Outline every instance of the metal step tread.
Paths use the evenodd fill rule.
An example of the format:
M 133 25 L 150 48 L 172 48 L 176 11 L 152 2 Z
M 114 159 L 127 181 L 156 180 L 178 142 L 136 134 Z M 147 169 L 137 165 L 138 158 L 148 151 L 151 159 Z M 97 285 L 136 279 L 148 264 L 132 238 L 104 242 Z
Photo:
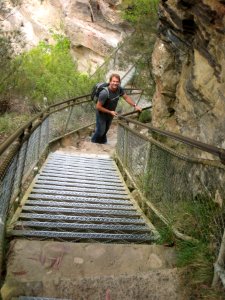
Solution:
M 95 192 L 97 193 L 93 193 L 74 191 L 63 190 L 49 189 L 43 189 L 34 187 L 33 192 L 34 193 L 43 194 L 62 195 L 74 196 L 87 197 L 97 197 L 101 198 L 120 199 L 129 199 L 129 196 L 125 194 L 123 195 L 119 194 L 105 193 L 107 194 L 101 193 L 102 194 Z
M 85 222 L 92 223 L 98 223 L 105 224 L 103 223 L 118 224 L 145 224 L 144 220 L 140 218 L 132 218 L 106 217 L 102 217 L 96 216 L 98 217 L 88 216 L 74 216 L 58 214 L 56 215 L 40 213 L 41 214 L 35 213 L 23 213 L 23 211 L 20 215 L 20 219 L 26 219 L 33 220 L 37 219 L 42 220 L 48 220 L 69 221 Z
M 43 184 L 61 185 L 66 186 L 74 186 L 79 185 L 79 187 L 89 187 L 91 188 L 98 186 L 99 189 L 103 189 L 103 188 L 115 190 L 124 190 L 124 186 L 121 184 L 109 182 L 105 183 L 101 182 L 100 184 L 96 179 L 96 181 L 90 180 L 67 180 L 61 179 L 60 181 L 60 178 L 54 179 L 46 177 L 44 178 L 39 177 L 36 181 L 36 183 Z
M 131 241 L 146 242 L 155 240 L 153 234 L 147 233 L 149 234 L 120 234 L 114 233 L 116 234 L 106 233 L 92 233 L 74 232 L 70 232 L 66 231 L 62 232 L 54 231 L 42 231 L 34 230 L 36 231 L 30 230 L 14 230 L 13 229 L 12 234 L 16 236 L 21 236 L 45 238 L 56 238 L 65 239 L 65 238 L 77 240 L 84 240 L 84 239 L 100 241 L 102 240 L 107 241 Z
M 74 159 L 79 160 L 77 159 L 86 160 L 90 160 L 105 161 L 107 162 L 112 161 L 113 163 L 113 159 L 108 155 L 97 155 L 83 154 L 81 155 L 77 153 L 65 153 L 54 152 L 49 154 L 49 157 L 51 157 L 51 159 L 67 159 L 72 160 Z
M 54 185 L 43 183 L 36 182 L 34 186 L 35 188 L 44 189 L 49 189 L 64 190 L 73 191 L 88 192 L 92 193 L 95 192 L 107 194 L 108 193 L 112 193 L 112 191 L 111 189 L 107 189 L 100 187 L 91 188 L 89 187 L 69 186 L 61 185 Z M 126 195 L 128 193 L 124 190 L 126 189 L 120 190 L 115 189 L 114 191 L 113 189 L 113 193 L 116 194 Z
M 93 162 L 92 163 L 90 162 L 66 162 L 56 161 L 52 161 L 48 163 L 45 166 L 49 168 L 54 167 L 66 168 L 77 169 L 75 168 L 84 169 L 92 169 L 94 170 L 97 166 L 98 170 L 102 170 L 103 172 L 108 171 L 116 171 L 116 169 L 114 165 L 112 164 L 97 164 Z
M 44 222 L 38 221 L 20 221 L 15 224 L 16 229 L 26 229 L 31 227 L 46 228 L 50 228 L 65 229 L 69 228 L 70 229 L 77 230 L 75 229 L 82 230 L 86 230 L 91 229 L 89 230 L 108 231 L 118 231 L 123 232 L 130 231 L 134 233 L 141 232 L 149 232 L 149 229 L 145 224 L 141 225 L 125 225 L 103 224 L 91 224 L 83 223 L 59 222 L 48 222 L 42 221 Z
M 97 216 L 106 215 L 113 215 L 132 216 L 132 217 L 137 216 L 141 216 L 139 215 L 141 214 L 136 211 L 122 210 L 115 210 L 109 209 L 111 210 L 103 209 L 92 209 L 76 208 L 50 207 L 38 206 L 34 206 L 24 205 L 23 207 L 23 211 L 41 212 L 45 212 L 66 213 L 71 214 L 94 215 L 99 215 Z
M 110 156 L 104 157 L 100 156 L 102 157 L 97 156 L 99 157 L 95 157 L 88 155 L 86 156 L 82 154 L 82 157 L 81 155 L 71 154 L 60 154 L 55 152 L 50 154 L 49 157 L 52 160 L 50 161 L 57 160 L 62 160 L 63 162 L 68 161 L 85 161 L 90 162 L 109 163 L 113 163 L 114 161 Z
M 102 198 L 104 197 L 98 198 L 80 197 L 68 196 L 54 195 L 46 194 L 42 194 L 34 193 L 36 194 L 31 193 L 28 198 L 29 199 L 42 200 L 46 200 L 58 202 L 62 201 L 65 202 L 85 203 L 102 203 L 106 204 L 127 205 L 134 205 L 128 200 L 127 200 L 121 199 L 123 200 L 118 199 Z
M 91 208 L 102 209 L 109 209 L 128 210 L 135 210 L 133 206 L 120 205 L 116 205 L 98 204 L 85 203 L 69 202 L 58 202 L 54 201 L 38 200 L 27 200 L 26 203 L 26 205 L 35 206 L 39 206 L 60 207 L 64 208 L 68 207 L 87 208 L 87 209 Z
M 89 171 L 77 170 L 66 170 L 60 169 L 62 170 L 56 169 L 44 169 L 42 174 L 47 175 L 45 176 L 50 176 L 51 174 L 59 176 L 71 176 L 71 178 L 82 178 L 82 176 L 87 178 L 90 177 L 97 179 L 102 178 L 102 180 L 106 179 L 110 179 L 111 181 L 115 181 L 115 180 L 119 181 L 119 179 L 118 175 L 112 172 L 110 173 L 105 173 L 97 171 L 87 172 Z
M 39 297 L 25 296 L 20 296 L 17 298 L 14 299 L 23 300 L 67 300 L 69 299 L 54 298 Z
M 49 171 L 45 173 L 41 173 L 39 176 L 47 177 L 52 179 L 53 180 L 55 178 L 59 178 L 77 180 L 84 180 L 95 181 L 99 181 L 106 182 L 107 184 L 112 182 L 113 183 L 117 183 L 121 184 L 121 181 L 118 176 L 114 177 L 112 176 L 108 176 L 98 175 L 97 177 L 91 174 L 85 173 L 80 174 L 82 173 L 77 174 L 75 173 L 65 174 L 61 173 L 59 175 L 58 171 L 57 173 Z
M 63 166 L 55 165 L 46 165 L 45 169 L 42 171 L 57 171 L 62 173 L 66 172 L 67 173 L 71 172 L 82 173 L 88 172 L 90 174 L 98 174 L 107 175 L 111 175 L 115 176 L 115 170 L 113 170 L 97 168 L 94 169 L 93 167 L 82 167 L 82 168 L 78 166 L 77 167 L 67 166 L 68 167 L 61 165 Z

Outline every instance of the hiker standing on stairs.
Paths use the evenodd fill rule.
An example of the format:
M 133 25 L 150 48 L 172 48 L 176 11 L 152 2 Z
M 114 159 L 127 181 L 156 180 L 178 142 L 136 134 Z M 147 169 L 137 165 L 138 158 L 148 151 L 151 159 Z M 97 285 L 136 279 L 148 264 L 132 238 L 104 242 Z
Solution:
M 141 107 L 137 106 L 135 102 L 125 93 L 123 89 L 120 85 L 121 81 L 119 74 L 112 74 L 109 81 L 109 85 L 100 92 L 96 106 L 96 127 L 95 132 L 91 139 L 93 143 L 107 144 L 107 137 L 106 135 L 109 129 L 111 124 L 114 117 L 119 114 L 115 111 L 120 97 L 123 97 L 126 102 L 135 108 L 135 110 L 140 111 L 142 110 Z

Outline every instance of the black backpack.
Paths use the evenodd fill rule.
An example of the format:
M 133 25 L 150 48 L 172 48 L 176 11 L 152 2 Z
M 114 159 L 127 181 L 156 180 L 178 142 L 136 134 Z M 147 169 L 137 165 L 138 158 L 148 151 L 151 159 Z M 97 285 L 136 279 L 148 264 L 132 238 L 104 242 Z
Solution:
M 95 84 L 92 90 L 91 95 L 91 100 L 95 102 L 96 103 L 97 103 L 100 92 L 104 89 L 106 89 L 109 94 L 107 87 L 109 86 L 109 83 L 103 82 L 98 82 L 100 83 Z

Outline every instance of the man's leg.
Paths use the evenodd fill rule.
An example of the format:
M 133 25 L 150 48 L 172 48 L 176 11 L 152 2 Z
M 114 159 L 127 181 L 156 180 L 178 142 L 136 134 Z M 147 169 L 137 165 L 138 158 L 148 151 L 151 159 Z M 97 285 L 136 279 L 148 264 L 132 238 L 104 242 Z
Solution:
M 103 142 L 103 138 L 106 128 L 106 118 L 105 120 L 104 116 L 100 116 L 97 112 L 96 117 L 96 127 L 95 132 L 91 139 L 91 142 L 96 143 L 101 143 L 101 144 L 105 142 Z
M 106 144 L 107 142 L 107 136 L 106 135 L 111 125 L 113 118 L 107 118 L 106 122 L 105 131 L 102 137 L 102 143 Z

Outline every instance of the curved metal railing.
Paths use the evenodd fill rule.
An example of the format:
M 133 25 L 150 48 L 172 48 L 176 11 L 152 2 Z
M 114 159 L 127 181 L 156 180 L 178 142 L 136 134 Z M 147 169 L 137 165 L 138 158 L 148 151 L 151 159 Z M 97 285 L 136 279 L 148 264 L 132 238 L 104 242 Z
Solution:
M 94 125 L 95 121 L 95 106 L 90 97 L 90 93 L 82 96 L 70 99 L 50 106 L 34 117 L 21 127 L 4 142 L 0 146 L 0 267 L 4 249 L 3 244 L 6 220 L 10 211 L 20 204 L 20 200 L 24 192 L 26 182 L 31 182 L 35 175 L 34 169 L 37 165 L 41 165 L 41 162 L 48 153 L 50 144 L 56 140 L 66 135 Z M 142 91 L 135 89 L 129 89 L 126 93 L 139 97 Z
M 215 264 L 214 263 L 215 274 L 213 284 L 217 282 L 219 277 L 224 284 L 225 282 L 225 272 L 224 268 L 225 254 L 224 246 L 225 240 L 225 208 L 224 204 L 225 186 L 225 149 L 206 144 L 184 136 L 156 128 L 150 125 L 141 123 L 127 116 L 119 116 L 117 140 L 116 157 L 122 169 L 133 184 L 136 189 L 140 191 L 140 197 L 143 201 L 142 206 L 151 210 L 151 220 L 156 219 L 159 223 L 163 222 L 178 237 L 194 243 L 199 240 L 206 242 L 210 245 Z M 155 222 L 152 223 L 156 226 Z
M 196 199 L 202 195 L 207 198 L 206 202 L 208 211 L 213 213 L 212 202 L 223 198 L 225 183 L 225 168 L 224 164 L 225 150 L 171 132 L 165 131 L 137 121 L 129 117 L 133 112 L 129 112 L 119 117 L 117 148 L 117 157 L 124 169 L 132 177 L 135 184 L 142 192 L 152 210 L 158 214 L 169 225 L 171 216 L 168 212 L 168 207 L 170 212 L 188 201 L 193 201 L 193 205 L 196 205 Z M 95 122 L 94 106 L 89 94 L 52 105 L 37 115 L 19 129 L 0 146 L 0 223 L 0 261 L 3 256 L 3 243 L 6 220 L 11 208 L 20 204 L 20 200 L 26 188 L 23 184 L 31 181 L 35 175 L 34 167 L 41 164 L 49 150 L 49 145 L 56 140 L 81 129 L 92 126 Z M 222 225 L 225 213 L 223 206 L 215 218 L 216 228 L 215 235 L 219 240 L 224 229 Z M 202 159 L 202 152 L 199 156 L 197 149 L 211 154 L 219 158 L 219 160 Z M 135 89 L 127 89 L 127 93 L 139 97 L 143 91 Z M 183 145 L 172 144 L 170 140 L 175 140 Z M 169 139 L 165 144 L 163 138 Z M 183 149 L 185 144 L 188 149 Z M 192 153 L 196 154 L 195 158 Z
M 132 122 L 132 123 L 145 128 L 149 129 L 149 131 L 157 133 L 163 136 L 165 136 L 183 143 L 187 145 L 189 145 L 211 154 L 219 158 L 221 162 L 221 163 L 225 165 L 225 149 L 214 146 L 183 136 L 182 135 L 156 128 L 148 124 L 149 125 L 144 124 L 132 119 L 132 120 L 124 116 L 121 116 L 120 119 L 122 119 L 126 121 L 127 122 Z

